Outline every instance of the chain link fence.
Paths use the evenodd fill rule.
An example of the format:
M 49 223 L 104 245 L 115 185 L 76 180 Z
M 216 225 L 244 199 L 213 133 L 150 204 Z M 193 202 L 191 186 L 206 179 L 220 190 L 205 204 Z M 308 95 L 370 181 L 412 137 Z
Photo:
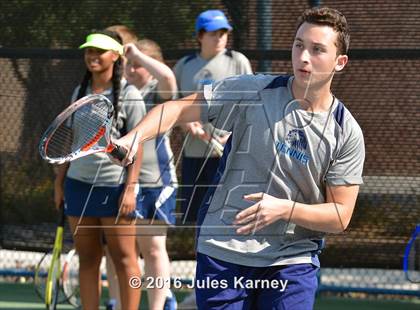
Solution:
M 1 28 L 6 30 L 0 35 L 0 177 L 0 246 L 5 249 L 32 251 L 44 251 L 52 247 L 55 229 L 55 212 L 53 206 L 53 170 L 38 155 L 37 144 L 42 133 L 51 121 L 68 103 L 72 91 L 81 79 L 84 69 L 81 53 L 75 49 L 89 30 L 123 23 L 137 31 L 141 37 L 149 37 L 162 45 L 167 63 L 171 66 L 182 56 L 197 47 L 193 34 L 194 19 L 200 11 L 210 8 L 220 8 L 226 12 L 234 26 L 229 45 L 241 51 L 250 58 L 254 69 L 258 71 L 263 60 L 268 71 L 291 73 L 290 51 L 296 18 L 309 5 L 307 1 L 265 1 L 266 5 L 271 5 L 270 16 L 264 16 L 258 8 L 259 1 L 195 1 L 193 5 L 186 1 L 173 2 L 160 0 L 152 3 L 144 1 L 81 1 L 71 7 L 64 1 L 9 1 L 0 3 Z M 333 268 L 371 268 L 385 270 L 401 269 L 403 252 L 411 232 L 420 220 L 419 192 L 420 186 L 419 159 L 419 109 L 420 51 L 416 45 L 420 40 L 420 3 L 409 1 L 392 2 L 384 1 L 371 1 L 367 3 L 354 1 L 321 1 L 326 5 L 340 9 L 348 18 L 352 32 L 352 39 L 349 64 L 343 73 L 336 76 L 333 85 L 334 94 L 344 102 L 361 126 L 365 136 L 366 149 L 365 178 L 350 227 L 344 234 L 327 236 L 326 248 L 321 257 L 322 266 Z M 168 241 L 170 257 L 175 260 L 194 259 L 194 229 L 178 227 L 170 230 Z M 271 49 L 262 51 L 257 34 L 263 17 L 271 19 Z M 180 132 L 175 130 L 171 138 L 176 157 L 182 142 Z M 70 241 L 72 237 L 67 233 L 66 239 Z

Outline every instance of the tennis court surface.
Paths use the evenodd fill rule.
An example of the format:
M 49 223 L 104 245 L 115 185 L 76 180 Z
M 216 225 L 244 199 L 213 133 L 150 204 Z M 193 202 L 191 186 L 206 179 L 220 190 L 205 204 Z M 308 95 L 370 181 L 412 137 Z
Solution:
M 397 309 L 412 310 L 419 309 L 420 305 L 420 301 L 386 300 L 376 300 L 349 298 L 327 297 L 320 296 L 317 300 L 314 309 L 319 310 L 348 310 L 352 309 L 365 310 L 370 310 L 374 309 L 383 310 L 392 310 Z M 27 310 L 44 309 L 46 308 L 40 299 L 36 295 L 32 284 L 12 283 L 0 283 L 0 309 L 23 309 Z M 140 309 L 147 309 L 147 299 L 146 294 L 143 294 L 142 301 Z M 187 292 L 177 292 L 176 296 L 179 303 L 186 296 Z M 71 309 L 76 309 L 70 305 L 63 304 L 58 306 L 58 310 Z M 106 299 L 104 298 L 102 300 L 103 305 Z M 107 291 L 104 291 L 105 298 Z M 105 309 L 105 307 L 101 307 L 101 309 Z

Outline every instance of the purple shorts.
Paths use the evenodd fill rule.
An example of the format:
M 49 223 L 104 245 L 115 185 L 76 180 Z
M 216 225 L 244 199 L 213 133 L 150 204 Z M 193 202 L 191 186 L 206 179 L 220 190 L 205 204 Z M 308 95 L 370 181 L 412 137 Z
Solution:
M 196 297 L 198 309 L 271 309 L 304 310 L 313 309 L 316 291 L 318 286 L 317 273 L 319 268 L 311 264 L 301 264 L 265 267 L 251 267 L 225 262 L 197 252 L 197 264 L 195 284 Z

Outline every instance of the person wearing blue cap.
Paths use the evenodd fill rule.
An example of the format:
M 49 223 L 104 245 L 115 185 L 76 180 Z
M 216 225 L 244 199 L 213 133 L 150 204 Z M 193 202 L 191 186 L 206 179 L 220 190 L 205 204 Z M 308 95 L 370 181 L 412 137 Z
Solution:
M 203 90 L 204 85 L 211 84 L 232 76 L 244 74 L 252 74 L 250 62 L 243 54 L 226 48 L 229 32 L 232 28 L 223 12 L 219 10 L 208 10 L 203 12 L 196 18 L 195 33 L 201 49 L 196 53 L 184 57 L 178 61 L 174 68 L 180 97 L 185 97 L 195 92 Z M 197 211 L 207 190 L 207 185 L 211 183 L 219 163 L 218 154 L 211 149 L 206 141 L 211 136 L 223 145 L 229 136 L 228 132 L 216 129 L 212 125 L 195 122 L 182 126 L 188 133 L 184 145 L 182 167 L 182 203 L 181 210 L 183 214 L 183 223 L 195 223 L 197 216 Z
M 208 10 L 201 13 L 198 17 L 196 21 L 195 29 L 197 34 L 201 29 L 207 32 L 216 31 L 221 29 L 232 30 L 232 28 L 223 12 L 219 10 Z

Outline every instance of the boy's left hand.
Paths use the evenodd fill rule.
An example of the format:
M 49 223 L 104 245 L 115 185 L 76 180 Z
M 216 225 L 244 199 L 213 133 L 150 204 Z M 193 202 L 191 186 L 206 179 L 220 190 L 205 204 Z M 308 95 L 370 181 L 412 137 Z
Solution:
M 239 234 L 252 234 L 280 219 L 285 218 L 286 214 L 289 214 L 288 210 L 292 202 L 289 200 L 276 198 L 268 194 L 260 192 L 247 195 L 244 196 L 244 199 L 249 201 L 256 202 L 255 204 L 242 211 L 237 214 L 233 223 L 235 225 L 241 226 L 235 231 Z

